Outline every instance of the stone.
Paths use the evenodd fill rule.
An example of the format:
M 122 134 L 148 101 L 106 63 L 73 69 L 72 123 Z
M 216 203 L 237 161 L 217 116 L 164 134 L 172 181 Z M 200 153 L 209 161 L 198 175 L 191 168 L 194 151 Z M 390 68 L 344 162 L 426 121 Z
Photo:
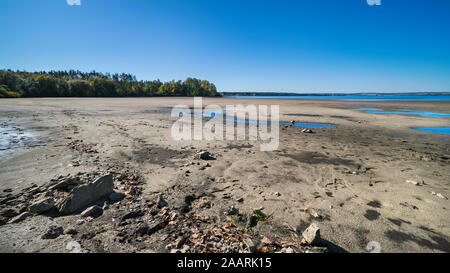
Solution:
M 113 182 L 112 175 L 108 175 L 100 178 L 94 182 L 79 186 L 71 190 L 69 195 L 58 207 L 60 214 L 71 214 L 76 212 L 84 208 L 94 202 L 102 198 L 109 196 L 113 191 L 114 184 Z
M 293 253 L 294 253 L 293 249 L 290 247 L 287 248 L 287 250 L 286 248 L 284 253 L 290 253 L 288 254 Z
M 67 228 L 64 232 L 64 234 L 73 235 L 77 234 L 78 232 L 79 231 L 74 228 L 71 227 Z
M 17 223 L 22 221 L 31 216 L 32 216 L 32 214 L 28 212 L 23 212 L 23 213 L 15 217 L 8 222 L 9 224 L 13 223 Z
M 247 239 L 243 239 L 245 240 L 243 241 L 249 251 L 253 253 L 254 252 L 256 251 L 256 245 L 252 239 L 248 238 L 245 238 Z
M 85 223 L 85 220 L 84 219 L 80 219 L 76 221 L 77 226 L 78 225 L 81 225 Z
M 128 192 L 130 195 L 136 195 L 137 193 L 136 188 L 133 186 L 131 186 Z
M 46 212 L 54 208 L 55 204 L 53 198 L 49 197 L 48 198 L 42 199 L 35 202 L 29 207 L 29 212 L 37 214 L 41 214 Z
M 239 210 L 233 206 L 229 207 L 231 208 L 226 212 L 226 215 L 230 216 L 235 215 L 239 213 Z
M 86 253 L 87 251 L 82 248 L 80 244 L 76 241 L 70 241 L 67 245 L 65 249 L 71 253 Z
M 80 183 L 80 179 L 70 177 L 66 179 L 65 180 L 58 183 L 49 187 L 48 189 L 49 191 L 60 190 L 67 190 L 72 187 L 78 186 Z
M 92 206 L 83 211 L 81 214 L 82 217 L 91 217 L 96 218 L 102 215 L 103 213 L 103 209 L 100 207 L 96 205 Z
M 168 204 L 165 200 L 162 195 L 159 195 L 158 197 L 157 204 L 158 208 L 160 208 L 167 207 L 168 205 Z
M 432 193 L 431 191 L 431 194 L 438 197 L 442 199 L 448 200 L 448 198 L 440 193 L 437 193 L 433 191 Z
M 124 199 L 125 198 L 125 194 L 120 192 L 115 192 L 111 193 L 108 197 L 111 201 L 116 202 L 118 202 Z
M 123 216 L 122 216 L 121 220 L 122 222 L 128 220 L 128 219 L 132 219 L 143 216 L 144 214 L 144 212 L 140 210 L 137 210 L 129 212 L 128 213 Z
M 317 244 L 321 242 L 320 234 L 320 230 L 318 226 L 314 223 L 313 222 L 302 234 L 303 238 L 305 239 L 308 244 L 313 245 Z
M 195 159 L 208 160 L 212 160 L 215 158 L 213 157 L 212 157 L 210 153 L 206 151 L 200 151 L 195 154 Z
M 64 231 L 62 227 L 56 224 L 52 225 L 48 228 L 48 229 L 42 236 L 41 238 L 44 239 L 55 239 L 61 235 Z
M 1 216 L 7 218 L 11 218 L 17 216 L 19 213 L 16 209 L 8 208 L 6 209 L 1 210 L 0 215 Z
M 424 183 L 422 180 L 422 182 L 418 182 L 413 180 L 406 180 L 406 183 L 409 183 L 417 186 L 421 186 L 425 184 Z

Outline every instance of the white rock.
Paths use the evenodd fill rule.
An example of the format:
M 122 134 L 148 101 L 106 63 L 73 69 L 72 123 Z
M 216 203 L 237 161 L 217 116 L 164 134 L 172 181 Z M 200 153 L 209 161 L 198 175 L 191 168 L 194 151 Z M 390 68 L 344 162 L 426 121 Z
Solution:
M 321 241 L 320 234 L 320 230 L 318 226 L 314 223 L 313 222 L 302 234 L 303 238 L 311 245 L 313 245 L 318 243 Z

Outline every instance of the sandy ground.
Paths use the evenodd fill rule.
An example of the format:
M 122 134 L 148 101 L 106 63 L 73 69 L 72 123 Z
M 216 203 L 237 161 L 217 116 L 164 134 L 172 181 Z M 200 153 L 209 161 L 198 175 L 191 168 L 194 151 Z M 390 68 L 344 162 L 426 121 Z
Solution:
M 126 191 L 129 185 L 117 177 L 134 175 L 139 195 L 114 204 L 99 217 L 77 226 L 80 215 L 58 216 L 51 220 L 66 228 L 76 226 L 79 232 L 71 236 L 89 252 L 163 252 L 171 249 L 166 246 L 179 239 L 183 232 L 183 220 L 175 221 L 149 235 L 126 234 L 131 229 L 144 223 L 147 218 L 121 225 L 113 222 L 121 215 L 151 201 L 162 193 L 170 208 L 177 212 L 178 218 L 207 217 L 205 229 L 213 229 L 227 220 L 226 213 L 232 205 L 245 215 L 250 215 L 255 208 L 262 208 L 270 217 L 248 232 L 260 238 L 266 237 L 275 242 L 301 242 L 301 232 L 313 222 L 319 225 L 323 240 L 330 251 L 367 252 L 368 242 L 378 242 L 382 252 L 450 252 L 450 227 L 449 200 L 444 197 L 450 197 L 450 136 L 416 131 L 409 127 L 449 127 L 450 119 L 428 118 L 390 114 L 376 115 L 347 109 L 365 107 L 376 107 L 386 109 L 407 108 L 450 113 L 450 102 L 371 102 L 205 98 L 203 105 L 252 104 L 280 105 L 281 121 L 334 123 L 339 126 L 332 128 L 313 129 L 313 134 L 302 133 L 300 127 L 280 126 L 280 146 L 276 152 L 260 152 L 258 141 L 176 141 L 171 138 L 171 127 L 175 120 L 169 116 L 171 107 L 178 104 L 193 105 L 193 98 L 140 98 L 94 99 L 0 99 L 0 123 L 13 124 L 38 137 L 40 145 L 0 157 L 0 198 L 2 210 L 10 206 L 23 212 L 29 204 L 26 199 L 34 199 L 33 195 L 25 196 L 21 202 L 7 203 L 8 196 L 20 193 L 34 184 L 40 186 L 59 176 L 92 174 L 110 172 L 115 174 L 116 190 Z M 23 230 L 23 223 L 0 225 L 0 252 L 55 252 L 55 244 L 66 243 L 68 238 L 56 240 L 54 244 L 33 240 L 27 248 L 18 236 L 10 236 L 12 230 Z M 195 151 L 208 150 L 216 160 L 204 161 L 194 159 Z M 420 186 L 404 182 L 407 180 L 425 182 Z M 62 253 L 66 246 L 61 244 Z

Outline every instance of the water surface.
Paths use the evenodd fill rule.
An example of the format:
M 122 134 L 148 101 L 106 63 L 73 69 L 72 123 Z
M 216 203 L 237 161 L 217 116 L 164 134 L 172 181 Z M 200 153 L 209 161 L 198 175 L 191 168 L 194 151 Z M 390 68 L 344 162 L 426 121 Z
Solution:
M 351 95 L 343 96 L 345 95 L 327 96 L 323 96 L 319 95 L 315 96 L 227 96 L 225 93 L 224 97 L 229 98 L 255 99 L 298 99 L 321 100 L 333 100 L 356 101 L 450 101 L 450 96 L 425 96 L 391 95 Z
M 436 133 L 450 135 L 450 127 L 438 128 L 439 127 L 431 128 L 426 128 L 412 127 L 412 129 L 422 131 L 434 133 Z
M 10 123 L 4 122 L 0 124 L 0 159 L 4 158 L 5 156 L 13 153 L 20 149 L 25 148 L 35 147 L 40 143 L 36 136 L 17 125 Z
M 349 110 L 363 111 L 367 113 L 380 114 L 393 114 L 408 115 L 425 117 L 438 118 L 450 118 L 450 114 L 446 113 L 433 112 L 416 110 L 406 109 L 384 110 L 376 108 L 359 108 L 355 109 L 351 109 Z
M 232 118 L 227 117 L 227 115 L 228 111 L 224 110 L 220 111 L 212 111 L 200 113 L 195 113 L 195 114 L 207 117 L 215 117 L 216 115 L 221 113 L 223 117 L 223 120 L 228 121 L 233 121 L 237 123 L 254 124 L 267 124 L 292 125 L 292 123 L 290 122 L 277 122 L 277 123 L 269 121 L 265 122 L 266 121 L 243 120 Z M 296 127 L 309 128 L 329 128 L 336 127 L 336 125 L 334 124 L 325 123 L 305 122 L 295 122 L 294 126 Z

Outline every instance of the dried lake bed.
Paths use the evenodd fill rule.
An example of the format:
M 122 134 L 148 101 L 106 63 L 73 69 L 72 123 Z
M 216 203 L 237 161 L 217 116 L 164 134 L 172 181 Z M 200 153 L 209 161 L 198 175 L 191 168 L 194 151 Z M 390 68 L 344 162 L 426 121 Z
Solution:
M 382 252 L 450 252 L 449 206 L 450 135 L 416 130 L 412 128 L 449 128 L 450 119 L 401 113 L 420 112 L 450 114 L 450 103 L 435 101 L 338 101 L 235 98 L 204 98 L 204 104 L 215 104 L 224 107 L 228 104 L 280 105 L 280 145 L 278 151 L 260 152 L 258 141 L 176 141 L 171 138 L 171 128 L 175 119 L 170 117 L 170 108 L 178 104 L 193 105 L 193 98 L 88 98 L 80 99 L 0 99 L 1 153 L 8 151 L 8 155 L 0 154 L 0 207 L 3 224 L 0 228 L 0 252 L 71 252 L 75 244 L 77 251 L 96 252 L 202 252 L 292 251 L 367 252 L 369 242 L 378 242 Z M 101 207 L 101 215 L 86 216 L 83 210 L 61 215 L 56 208 L 60 199 L 66 198 L 70 191 L 48 190 L 57 183 L 90 183 L 107 174 L 112 174 L 114 192 L 125 194 L 123 199 L 102 198 L 92 204 Z M 8 223 L 15 217 L 27 212 L 33 203 L 46 198 L 53 198 L 56 205 L 38 217 L 33 213 L 17 223 Z M 314 223 L 320 228 L 321 243 L 316 247 L 302 241 L 304 230 Z M 208 151 L 215 160 L 206 160 L 196 157 L 199 151 Z M 301 131 L 309 124 L 328 124 L 333 126 L 315 126 L 310 134 Z M 41 239 L 50 229 L 56 234 L 54 239 Z M 376 109 L 383 114 L 351 109 Z M 265 219 L 255 223 L 255 213 Z M 28 239 L 11 234 L 31 234 Z M 292 119 L 300 126 L 290 126 Z

